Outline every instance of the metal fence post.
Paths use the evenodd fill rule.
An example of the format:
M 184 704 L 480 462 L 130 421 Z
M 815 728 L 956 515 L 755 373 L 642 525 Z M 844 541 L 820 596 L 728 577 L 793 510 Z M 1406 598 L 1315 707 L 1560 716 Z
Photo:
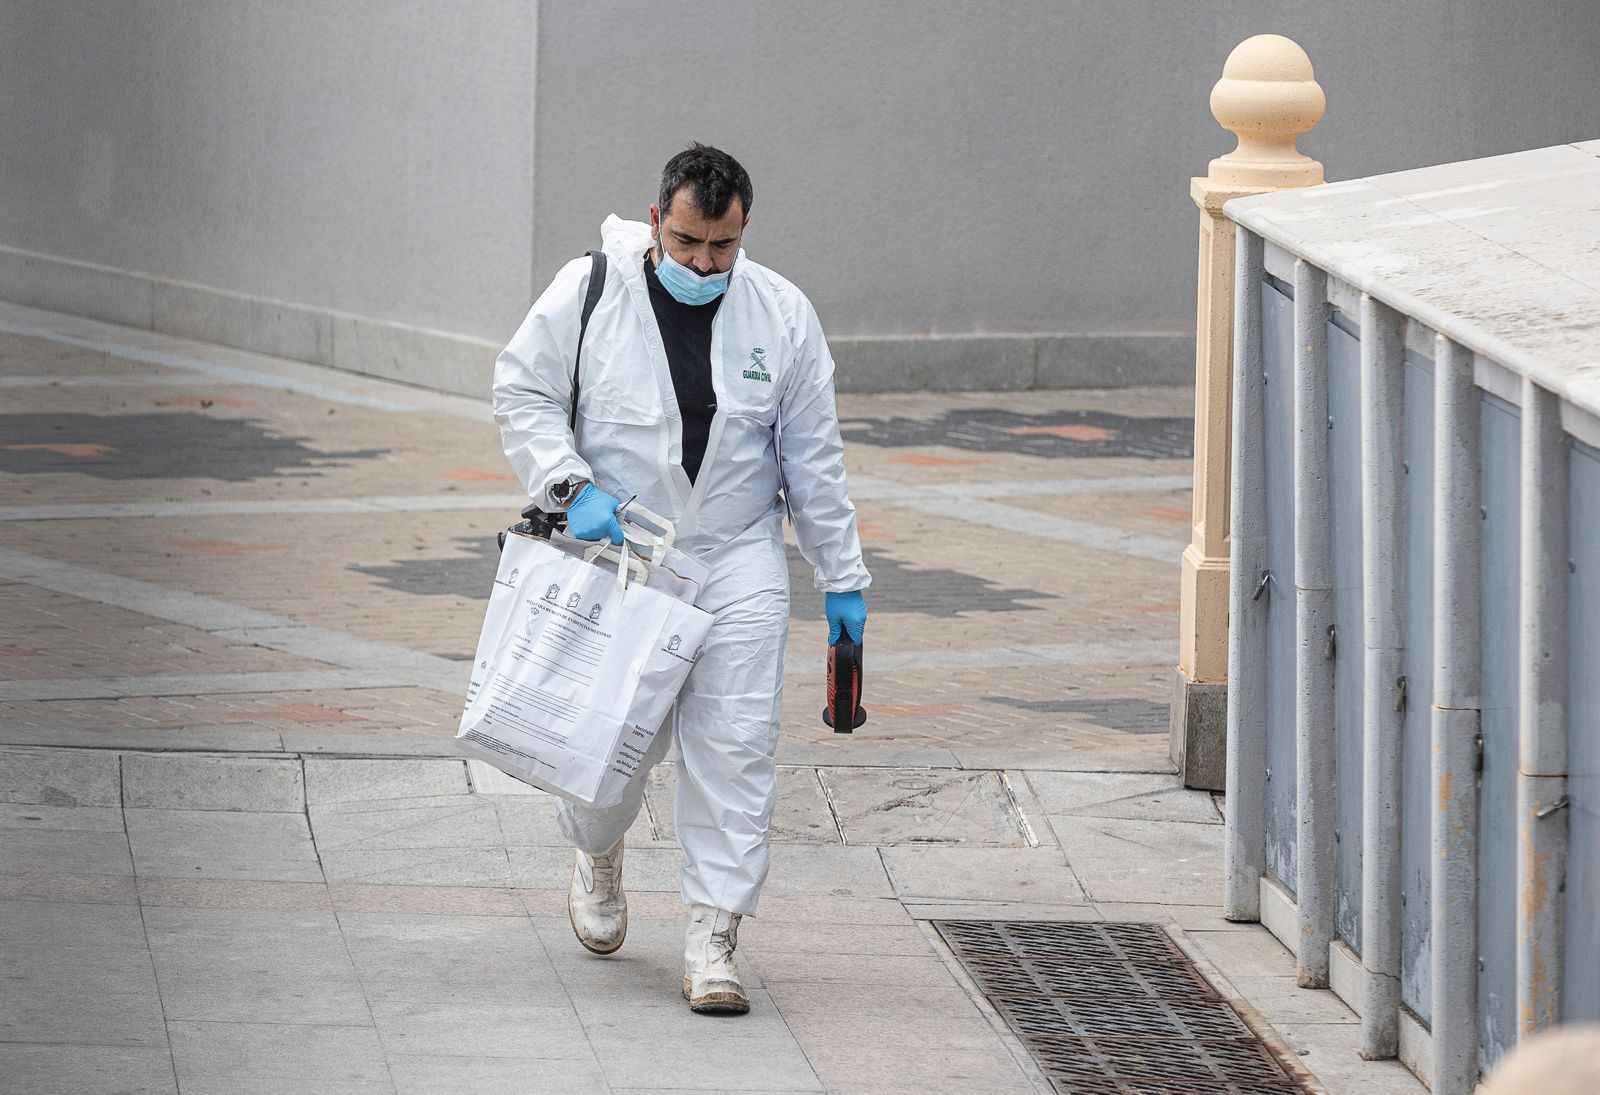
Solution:
M 1207 177 L 1191 179 L 1191 196 L 1200 210 L 1197 304 L 1195 449 L 1192 538 L 1180 561 L 1180 652 L 1171 711 L 1172 755 L 1185 786 L 1220 789 L 1224 783 L 1228 636 L 1230 514 L 1229 491 L 1235 224 L 1221 213 L 1223 203 L 1233 198 L 1323 182 L 1323 165 L 1296 151 L 1296 140 L 1322 117 L 1325 99 L 1304 51 L 1293 41 L 1273 34 L 1248 38 L 1231 52 L 1209 102 L 1219 124 L 1238 135 L 1238 148 L 1210 163 Z
M 1236 685 L 1229 691 L 1227 707 L 1227 794 L 1225 798 L 1224 915 L 1233 921 L 1259 920 L 1260 882 L 1266 866 L 1266 603 L 1260 600 L 1259 576 L 1266 570 L 1264 400 L 1262 363 L 1261 282 L 1263 270 L 1263 240 L 1246 230 L 1237 235 L 1236 284 L 1242 289 L 1235 314 L 1234 345 L 1236 360 L 1232 385 L 1234 444 L 1232 449 L 1231 508 L 1240 520 L 1240 533 L 1233 540 L 1234 556 L 1230 582 L 1229 672 Z
M 1329 948 L 1336 930 L 1337 899 L 1335 759 L 1333 664 L 1325 650 L 1333 619 L 1333 587 L 1327 337 L 1330 306 L 1327 296 L 1327 274 L 1303 260 L 1295 261 L 1294 336 L 1294 558 L 1296 637 L 1296 892 L 1299 926 L 1296 948 L 1299 982 L 1303 987 L 1326 987 L 1329 974 Z
M 1522 385 L 1520 517 L 1520 668 L 1517 874 L 1519 894 L 1517 922 L 1517 996 L 1519 1036 L 1525 1037 L 1559 1022 L 1561 1016 L 1564 886 L 1569 809 L 1565 808 L 1567 789 L 1567 751 L 1569 518 L 1568 461 L 1557 396 L 1527 379 Z
M 1478 759 L 1480 755 L 1480 503 L 1479 392 L 1475 384 L 1473 354 L 1442 335 L 1436 338 L 1435 362 L 1434 543 L 1434 692 L 1432 714 L 1432 768 L 1436 810 L 1433 814 L 1430 948 L 1432 1013 L 1433 1095 L 1470 1095 L 1478 1076 L 1477 937 L 1477 897 Z
M 1404 592 L 1404 344 L 1400 317 L 1367 294 L 1361 298 L 1361 385 L 1364 656 L 1363 710 L 1362 925 L 1361 929 L 1363 1056 L 1372 1059 L 1395 1057 L 1398 1053 L 1401 962 L 1401 787 L 1405 681 L 1401 678 Z

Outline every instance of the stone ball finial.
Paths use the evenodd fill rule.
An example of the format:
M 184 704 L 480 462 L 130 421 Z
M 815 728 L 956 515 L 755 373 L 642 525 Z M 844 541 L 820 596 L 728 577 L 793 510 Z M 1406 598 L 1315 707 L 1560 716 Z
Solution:
M 1219 123 L 1238 137 L 1238 148 L 1210 163 L 1209 179 L 1214 183 L 1249 188 L 1273 189 L 1314 185 L 1323 182 L 1323 164 L 1300 153 L 1295 145 L 1299 136 L 1313 128 L 1324 113 L 1326 102 L 1322 87 L 1316 82 L 1309 57 L 1295 41 L 1277 34 L 1263 34 L 1246 39 L 1229 54 L 1221 77 L 1210 94 L 1210 110 Z

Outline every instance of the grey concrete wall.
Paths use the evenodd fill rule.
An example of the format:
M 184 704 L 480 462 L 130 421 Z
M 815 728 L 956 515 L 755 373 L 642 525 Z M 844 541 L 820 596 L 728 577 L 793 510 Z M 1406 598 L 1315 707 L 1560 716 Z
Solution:
M 720 145 L 737 154 L 753 175 L 757 195 L 746 247 L 808 291 L 845 362 L 889 381 L 914 378 L 933 361 L 955 383 L 1015 382 L 1037 369 L 1064 380 L 1180 378 L 1192 369 L 1196 213 L 1187 196 L 1188 178 L 1233 144 L 1208 113 L 1208 94 L 1231 47 L 1254 33 L 1283 32 L 1307 48 L 1331 103 L 1324 123 L 1302 143 L 1336 179 L 1540 146 L 1591 135 L 1600 89 L 1588 75 L 1600 45 L 1600 6 L 1582 3 L 1494 4 L 1476 0 L 1389 0 L 1260 2 L 1081 0 L 815 2 L 783 5 L 724 0 L 638 4 L 623 0 L 546 0 L 541 15 L 535 261 L 537 282 L 591 243 L 604 212 L 644 213 L 660 163 L 692 138 Z M 975 347 L 950 338 L 972 335 L 1068 336 Z M 887 338 L 934 338 L 928 347 Z
M 398 0 L 262 3 L 245 0 L 3 0 L 0 11 L 0 297 L 307 359 L 422 379 L 441 370 L 477 386 L 484 347 L 431 333 L 498 339 L 531 297 L 533 72 L 536 8 L 522 0 L 483 0 L 457 5 Z
M 643 216 L 661 163 L 692 138 L 727 146 L 752 170 L 757 196 L 747 247 L 809 292 L 831 333 L 848 387 L 1012 386 L 1182 380 L 1191 369 L 1195 218 L 1186 181 L 1232 145 L 1205 105 L 1228 50 L 1247 35 L 1272 31 L 1294 36 L 1312 54 L 1330 114 L 1303 144 L 1338 179 L 1591 137 L 1600 101 L 1591 61 L 1600 49 L 1600 6 L 1571 0 L 1512 6 L 1476 0 L 1222 1 L 1009 0 L 1004 4 L 918 0 L 784 4 L 754 0 L 483 0 L 453 5 L 372 0 L 262 5 L 237 0 L 64 4 L 43 0 L 0 0 L 0 299 L 39 304 L 479 393 L 493 352 L 561 262 L 592 246 L 606 212 Z

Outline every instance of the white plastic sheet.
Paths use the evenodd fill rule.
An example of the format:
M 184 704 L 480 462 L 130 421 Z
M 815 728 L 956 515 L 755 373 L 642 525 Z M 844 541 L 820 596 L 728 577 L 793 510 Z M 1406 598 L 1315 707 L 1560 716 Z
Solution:
M 714 617 L 689 603 L 698 584 L 638 580 L 636 562 L 625 585 L 616 563 L 602 557 L 593 562 L 540 540 L 513 534 L 506 539 L 478 647 L 456 744 L 466 752 L 525 782 L 587 806 L 614 804 L 634 777 L 699 654 Z

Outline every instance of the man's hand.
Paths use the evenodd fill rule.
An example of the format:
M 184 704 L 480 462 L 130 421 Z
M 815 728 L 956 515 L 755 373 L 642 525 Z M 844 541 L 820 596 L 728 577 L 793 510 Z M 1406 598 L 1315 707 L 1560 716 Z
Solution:
M 619 503 L 618 499 L 598 489 L 592 483 L 584 485 L 567 511 L 567 525 L 569 533 L 576 538 L 589 541 L 598 541 L 609 536 L 612 545 L 623 544 L 623 532 L 615 516 Z
M 829 624 L 829 646 L 839 642 L 842 628 L 848 632 L 853 642 L 858 644 L 862 641 L 867 614 L 867 608 L 864 596 L 860 591 L 838 593 L 830 592 L 825 594 L 825 611 Z

